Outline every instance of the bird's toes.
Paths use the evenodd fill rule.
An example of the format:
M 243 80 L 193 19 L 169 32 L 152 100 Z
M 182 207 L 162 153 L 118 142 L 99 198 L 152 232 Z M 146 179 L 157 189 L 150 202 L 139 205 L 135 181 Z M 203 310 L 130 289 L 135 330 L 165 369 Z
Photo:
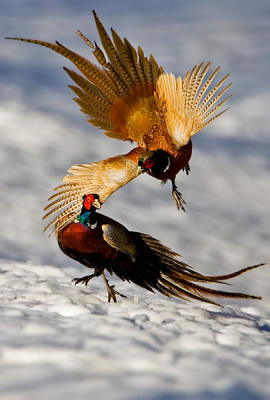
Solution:
M 74 280 L 73 278 L 71 282 L 75 284 L 76 285 L 79 283 L 81 278 L 74 278 Z
M 183 198 L 181 193 L 175 189 L 172 192 L 173 197 L 176 203 L 176 205 L 178 209 L 183 209 L 181 210 L 185 211 L 185 207 L 184 206 L 186 203 L 184 199 Z
M 115 290 L 114 287 L 115 285 L 110 286 L 109 284 L 108 287 L 109 285 L 108 290 L 108 302 L 110 302 L 112 298 L 115 303 L 117 302 L 117 298 L 116 297 L 117 295 L 121 297 L 126 298 L 126 296 Z
M 75 285 L 79 284 L 80 283 L 84 283 L 86 287 L 88 285 L 89 281 L 92 277 L 93 276 L 84 276 L 86 277 L 76 278 L 72 279 L 72 283 L 73 281 Z

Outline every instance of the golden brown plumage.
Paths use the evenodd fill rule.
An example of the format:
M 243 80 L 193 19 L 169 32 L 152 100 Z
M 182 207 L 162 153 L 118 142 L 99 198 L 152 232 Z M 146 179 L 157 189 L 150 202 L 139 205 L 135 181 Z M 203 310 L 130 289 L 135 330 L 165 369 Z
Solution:
M 153 56 L 146 57 L 141 47 L 136 50 L 127 39 L 121 39 L 117 33 L 112 29 L 110 38 L 94 10 L 93 12 L 97 28 L 104 51 L 100 47 L 89 40 L 78 30 L 79 35 L 92 50 L 99 66 L 95 64 L 57 42 L 53 43 L 29 39 L 11 38 L 47 47 L 66 57 L 76 66 L 83 76 L 67 68 L 65 70 L 76 84 L 70 86 L 76 95 L 75 100 L 78 104 L 82 112 L 86 114 L 88 122 L 104 130 L 105 134 L 115 139 L 135 141 L 139 147 L 149 150 L 162 150 L 170 155 L 171 163 L 164 173 L 160 171 L 156 176 L 151 170 L 147 171 L 153 176 L 162 180 L 171 179 L 173 184 L 173 192 L 178 208 L 183 208 L 181 194 L 177 192 L 174 178 L 181 169 L 189 170 L 188 162 L 191 156 L 191 137 L 209 124 L 226 110 L 219 112 L 220 107 L 231 97 L 224 97 L 225 92 L 230 88 L 231 84 L 225 85 L 228 74 L 214 84 L 214 80 L 221 67 L 216 68 L 207 78 L 210 63 L 202 63 L 191 70 L 182 78 L 176 78 L 171 74 L 166 74 L 158 64 Z M 184 159 L 179 156 L 180 150 L 188 146 Z
M 60 229 L 74 220 L 81 210 L 81 199 L 84 193 L 94 193 L 98 194 L 102 205 L 112 193 L 142 173 L 143 169 L 137 165 L 139 158 L 145 149 L 136 148 L 126 154 L 113 157 L 96 163 L 88 164 L 74 165 L 67 171 L 70 173 L 63 178 L 64 183 L 55 188 L 56 193 L 49 198 L 50 203 L 45 208 L 46 214 L 43 219 L 50 217 L 56 213 L 59 214 L 51 220 L 44 230 L 48 230 L 52 225 L 56 234 Z
M 183 208 L 181 194 L 177 192 L 174 179 L 181 168 L 188 172 L 192 148 L 191 137 L 212 122 L 226 110 L 218 111 L 231 96 L 223 97 L 232 84 L 225 84 L 228 74 L 214 84 L 220 66 L 207 76 L 211 63 L 196 65 L 182 78 L 164 72 L 163 68 L 159 66 L 153 56 L 146 57 L 141 47 L 136 50 L 127 39 L 121 39 L 113 29 L 111 39 L 94 11 L 94 17 L 104 51 L 97 45 L 92 43 L 78 30 L 79 35 L 92 50 L 99 66 L 95 64 L 57 42 L 53 43 L 30 39 L 12 38 L 47 47 L 69 59 L 83 75 L 64 67 L 75 84 L 70 86 L 76 96 L 75 100 L 91 124 L 104 130 L 106 135 L 116 139 L 134 141 L 139 146 L 127 154 L 110 158 L 106 160 L 91 164 L 74 165 L 68 170 L 69 174 L 63 180 L 63 184 L 56 188 L 56 192 L 50 199 L 44 219 L 60 212 L 46 227 L 54 226 L 60 248 L 70 257 L 95 270 L 93 274 L 74 280 L 87 284 L 92 277 L 102 275 L 108 290 L 108 301 L 112 298 L 115 302 L 117 293 L 109 284 L 104 274 L 105 269 L 125 280 L 131 281 L 138 285 L 151 291 L 157 291 L 170 297 L 175 296 L 186 300 L 195 299 L 214 304 L 219 304 L 208 297 L 256 299 L 261 297 L 240 293 L 232 293 L 203 287 L 204 283 L 220 283 L 264 264 L 251 266 L 227 275 L 206 276 L 196 272 L 188 265 L 179 260 L 179 255 L 149 235 L 130 231 L 117 222 L 103 215 L 95 213 L 95 207 L 100 207 L 97 198 L 102 204 L 116 190 L 145 171 L 160 180 L 171 179 L 173 184 L 173 194 L 179 207 Z M 81 213 L 81 196 L 86 193 L 94 193 L 86 196 Z M 89 205 L 90 198 L 95 200 Z
M 229 274 L 216 276 L 206 276 L 197 272 L 189 265 L 179 260 L 180 255 L 162 244 L 159 240 L 142 233 L 129 231 L 123 225 L 108 217 L 96 212 L 96 208 L 100 208 L 97 195 L 90 194 L 84 197 L 81 213 L 76 222 L 73 222 L 58 230 L 57 237 L 59 246 L 65 254 L 89 268 L 94 268 L 94 273 L 74 280 L 76 284 L 81 282 L 87 284 L 94 277 L 103 276 L 108 290 L 108 302 L 112 297 L 115 302 L 117 293 L 110 285 L 104 273 L 105 269 L 111 274 L 116 274 L 120 279 L 132 282 L 152 292 L 157 291 L 169 297 L 174 296 L 186 300 L 194 299 L 213 304 L 221 305 L 210 298 L 212 297 L 242 299 L 260 299 L 260 297 L 241 293 L 233 293 L 204 287 L 204 283 L 220 283 L 264 264 L 251 266 Z
M 87 116 L 90 123 L 105 130 L 105 134 L 116 139 L 136 141 L 139 146 L 152 150 L 160 149 L 173 153 L 189 142 L 190 138 L 210 123 L 225 111 L 215 113 L 231 96 L 224 98 L 221 102 L 216 104 L 232 84 L 226 86 L 217 94 L 229 75 L 224 76 L 217 84 L 210 86 L 221 67 L 216 68 L 206 80 L 206 76 L 211 63 L 195 65 L 191 71 L 187 72 L 183 79 L 179 77 L 175 79 L 174 74 L 165 74 L 163 68 L 159 66 L 152 55 L 148 59 L 139 45 L 137 50 L 126 39 L 122 40 L 112 28 L 112 40 L 94 11 L 93 11 L 99 35 L 106 55 L 98 46 L 92 43 L 79 31 L 78 32 L 85 42 L 93 49 L 93 53 L 100 67 L 57 42 L 56 44 L 38 40 L 19 38 L 8 38 L 40 45 L 49 48 L 69 59 L 82 73 L 84 77 L 65 67 L 64 69 L 78 86 L 70 86 L 77 96 L 74 100 L 78 103 L 81 109 Z

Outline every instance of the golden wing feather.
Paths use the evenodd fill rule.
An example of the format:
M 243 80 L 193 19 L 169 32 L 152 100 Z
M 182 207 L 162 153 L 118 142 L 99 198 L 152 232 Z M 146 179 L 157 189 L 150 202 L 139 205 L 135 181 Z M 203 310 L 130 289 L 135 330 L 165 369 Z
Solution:
M 81 38 L 91 49 L 99 65 L 95 64 L 57 42 L 55 44 L 38 40 L 18 38 L 14 39 L 47 47 L 69 59 L 80 71 L 84 77 L 69 69 L 64 69 L 79 88 L 71 87 L 77 96 L 74 100 L 78 103 L 81 111 L 87 115 L 87 120 L 93 125 L 105 130 L 106 135 L 116 139 L 136 141 L 139 146 L 153 150 L 160 149 L 174 153 L 187 143 L 193 135 L 211 123 L 226 110 L 217 112 L 220 108 L 230 97 L 222 98 L 231 85 L 223 86 L 228 74 L 213 86 L 213 82 L 221 67 L 218 67 L 206 78 L 211 63 L 201 63 L 186 74 L 183 79 L 177 79 L 171 74 L 165 74 L 152 55 L 148 59 L 139 45 L 137 51 L 126 38 L 122 39 L 112 28 L 110 37 L 94 10 L 93 12 L 97 29 L 104 51 L 97 44 L 90 41 L 85 35 L 78 31 Z
M 225 86 L 223 86 L 229 75 L 224 76 L 218 83 L 213 86 L 213 81 L 221 67 L 216 68 L 206 80 L 204 79 L 211 63 L 203 64 L 203 63 L 198 66 L 194 66 L 191 72 L 187 73 L 182 81 L 180 77 L 176 80 L 173 74 L 162 74 L 158 79 L 156 87 L 156 100 L 163 113 L 165 122 L 169 135 L 173 141 L 177 150 L 188 143 L 191 137 L 212 122 L 226 110 L 219 113 L 215 113 L 232 95 L 222 98 L 227 91 L 231 87 L 231 83 Z M 221 98 L 222 100 L 215 107 L 215 105 Z
M 136 68 L 134 68 L 133 62 L 130 58 L 129 54 L 125 45 L 122 40 L 117 33 L 117 32 L 112 29 L 111 29 L 113 40 L 118 54 L 120 59 L 125 68 L 128 79 L 128 86 L 133 87 L 137 82 Z
M 66 225 L 74 220 L 80 212 L 82 205 L 82 196 L 89 193 L 98 194 L 101 203 L 104 203 L 108 197 L 121 187 L 126 184 L 131 180 L 137 177 L 142 171 L 138 164 L 128 157 L 127 155 L 110 158 L 96 163 L 86 164 L 74 165 L 68 169 L 68 174 L 63 179 L 63 183 L 55 189 L 56 193 L 49 198 L 49 204 L 43 209 L 47 212 L 42 219 L 51 218 L 54 214 L 59 213 L 45 228 L 45 230 L 49 229 L 52 225 L 55 225 L 54 231 L 56 233 Z

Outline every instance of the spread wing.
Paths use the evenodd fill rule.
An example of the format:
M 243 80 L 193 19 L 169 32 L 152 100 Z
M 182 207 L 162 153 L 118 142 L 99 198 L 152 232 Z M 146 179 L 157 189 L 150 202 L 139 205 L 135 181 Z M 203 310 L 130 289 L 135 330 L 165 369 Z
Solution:
M 135 141 L 142 147 L 152 150 L 162 149 L 172 153 L 188 142 L 191 136 L 210 123 L 222 113 L 215 113 L 229 97 L 217 103 L 228 89 L 230 85 L 221 88 L 228 76 L 221 79 L 216 85 L 212 83 L 220 68 L 215 69 L 210 76 L 206 78 L 210 63 L 196 66 L 182 78 L 176 80 L 172 74 L 165 74 L 163 68 L 159 66 L 153 56 L 146 57 L 140 45 L 136 50 L 126 38 L 122 39 L 112 28 L 110 37 L 94 10 L 93 12 L 97 28 L 104 51 L 97 44 L 90 41 L 78 30 L 79 35 L 92 50 L 99 66 L 95 64 L 57 42 L 53 43 L 37 40 L 18 38 L 9 38 L 47 47 L 69 59 L 83 75 L 66 68 L 65 70 L 77 86 L 70 85 L 76 96 L 74 99 L 91 124 L 102 129 L 106 135 L 116 139 Z
M 218 66 L 209 76 L 206 76 L 210 66 L 210 62 L 206 64 L 202 63 L 198 66 L 194 66 L 192 70 L 186 73 L 185 78 L 178 77 L 176 80 L 173 74 L 162 74 L 157 81 L 156 90 L 154 94 L 161 114 L 168 133 L 176 149 L 178 150 L 189 142 L 190 138 L 211 123 L 218 117 L 224 113 L 227 109 L 219 111 L 226 101 L 230 99 L 232 95 L 225 97 L 223 96 L 231 86 L 231 83 L 224 85 L 229 75 L 227 75 L 214 84 L 214 80 L 220 69 Z
M 159 66 L 152 55 L 148 58 L 144 56 L 144 52 L 139 46 L 137 52 L 127 39 L 121 39 L 115 31 L 111 28 L 112 38 L 107 33 L 97 14 L 93 11 L 97 28 L 104 51 L 95 43 L 90 42 L 79 30 L 78 33 L 86 43 L 92 49 L 99 66 L 95 64 L 57 42 L 53 43 L 37 40 L 18 38 L 9 38 L 39 45 L 49 48 L 69 59 L 79 70 L 83 76 L 66 68 L 65 69 L 77 86 L 70 86 L 77 96 L 75 100 L 87 116 L 90 123 L 105 130 L 105 134 L 121 140 L 136 140 L 136 133 L 130 134 L 126 125 L 129 113 L 137 107 L 143 111 L 149 110 L 153 113 L 153 97 L 154 87 L 159 75 L 163 72 L 163 68 Z
M 142 171 L 136 162 L 135 162 L 126 155 L 109 158 L 98 163 L 74 165 L 68 169 L 68 174 L 63 179 L 63 184 L 55 188 L 56 193 L 49 198 L 49 203 L 44 209 L 48 213 L 42 218 L 45 219 L 58 213 L 43 230 L 45 231 L 54 225 L 54 232 L 56 233 L 65 226 L 74 220 L 81 211 L 82 203 L 82 196 L 89 193 L 98 194 L 101 203 L 104 203 L 110 195 L 133 179 L 137 177 Z

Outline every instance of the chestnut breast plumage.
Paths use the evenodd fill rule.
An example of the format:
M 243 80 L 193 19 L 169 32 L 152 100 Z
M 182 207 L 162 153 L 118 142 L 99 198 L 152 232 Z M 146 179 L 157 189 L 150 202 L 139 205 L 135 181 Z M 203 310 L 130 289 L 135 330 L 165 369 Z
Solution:
M 58 234 L 58 241 L 59 245 L 63 252 L 67 253 L 67 251 L 77 251 L 75 252 L 89 255 L 94 254 L 102 254 L 105 259 L 115 259 L 119 252 L 104 241 L 103 237 L 102 224 L 105 223 L 112 223 L 113 220 L 105 216 L 97 214 L 97 226 L 95 229 L 91 229 L 85 226 L 78 222 L 73 222 L 63 228 Z

